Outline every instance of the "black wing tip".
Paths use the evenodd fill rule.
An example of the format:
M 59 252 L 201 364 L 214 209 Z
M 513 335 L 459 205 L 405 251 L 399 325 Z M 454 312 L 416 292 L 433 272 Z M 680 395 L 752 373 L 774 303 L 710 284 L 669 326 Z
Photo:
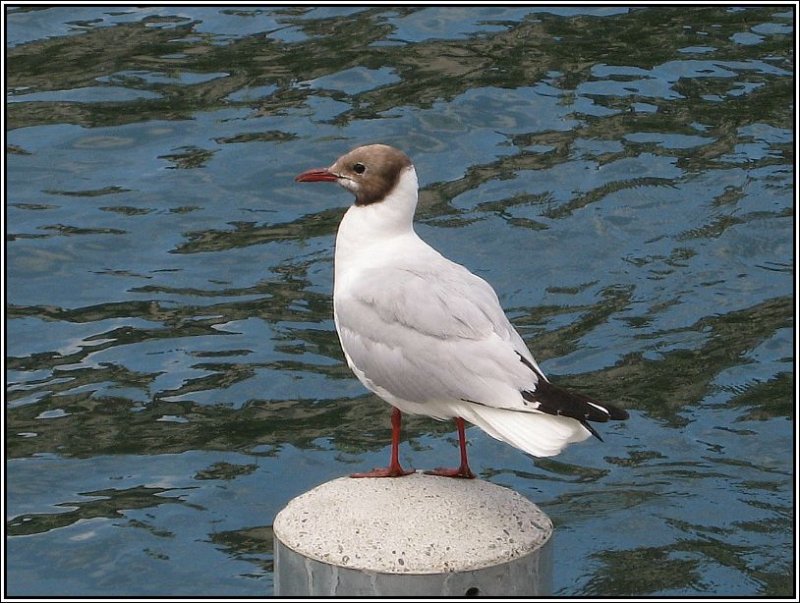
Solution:
M 612 405 L 603 404 L 602 406 L 609 411 L 609 420 L 626 420 L 630 418 L 629 413 L 624 409 L 619 408 Z
M 550 414 L 570 416 L 580 421 L 597 437 L 602 440 L 598 434 L 586 423 L 587 421 L 604 422 L 611 420 L 626 420 L 630 417 L 627 411 L 610 404 L 602 403 L 584 394 L 570 391 L 550 383 L 537 368 L 521 354 L 517 352 L 520 361 L 537 375 L 537 385 L 534 392 L 526 391 L 521 391 L 522 397 L 531 402 L 536 402 L 540 404 L 539 409 Z
M 582 420 L 584 421 L 580 421 L 581 425 L 585 428 L 596 438 L 603 443 L 604 441 L 598 431 L 593 428 L 588 421 Z
M 625 420 L 629 419 L 629 413 L 625 410 L 610 404 L 602 403 L 581 394 L 575 394 L 573 391 L 571 394 L 583 400 L 588 403 L 590 403 L 602 410 L 600 412 L 603 418 L 588 418 L 591 420 L 602 422 L 621 420 Z
M 612 420 L 625 420 L 629 418 L 629 413 L 625 410 L 610 404 L 602 403 L 584 394 L 567 390 L 542 379 L 533 392 L 527 391 L 520 392 L 527 401 L 538 403 L 538 410 L 551 414 L 567 416 L 576 419 L 586 426 L 593 434 L 597 435 L 592 428 L 587 425 L 589 421 L 602 423 Z

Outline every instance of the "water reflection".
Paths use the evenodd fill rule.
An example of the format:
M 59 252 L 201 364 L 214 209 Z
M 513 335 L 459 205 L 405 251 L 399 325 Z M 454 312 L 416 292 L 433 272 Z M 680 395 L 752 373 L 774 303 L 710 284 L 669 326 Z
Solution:
M 780 7 L 51 7 L 10 8 L 7 29 L 7 451 L 9 462 L 9 587 L 11 594 L 268 594 L 271 588 L 271 519 L 289 498 L 321 481 L 381 462 L 389 433 L 385 405 L 362 391 L 343 362 L 331 319 L 332 243 L 347 198 L 292 186 L 292 175 L 314 163 L 324 164 L 356 144 L 378 140 L 402 146 L 416 159 L 422 182 L 418 231 L 445 253 L 486 277 L 539 360 L 559 381 L 630 408 L 635 419 L 604 434 L 607 444 L 573 448 L 560 458 L 532 460 L 471 430 L 470 439 L 481 476 L 524 492 L 543 506 L 559 526 L 559 554 L 575 561 L 557 566 L 556 591 L 564 595 L 707 594 L 784 595 L 790 590 L 790 456 L 793 378 L 793 12 Z M 448 425 L 413 418 L 406 423 L 405 464 L 424 467 L 455 453 Z M 148 581 L 130 582 L 107 551 L 125 555 Z M 77 561 L 96 569 L 90 585 Z
M 79 494 L 88 497 L 97 497 L 97 499 L 85 502 L 77 501 L 59 503 L 59 507 L 74 508 L 71 510 L 55 514 L 27 514 L 15 517 L 7 524 L 8 534 L 12 536 L 29 535 L 65 527 L 81 520 L 100 518 L 121 518 L 124 510 L 154 507 L 163 504 L 180 502 L 180 496 L 162 496 L 170 491 L 163 488 L 152 488 L 137 487 L 123 490 L 104 490 Z M 161 535 L 169 536 L 172 534 L 166 533 Z

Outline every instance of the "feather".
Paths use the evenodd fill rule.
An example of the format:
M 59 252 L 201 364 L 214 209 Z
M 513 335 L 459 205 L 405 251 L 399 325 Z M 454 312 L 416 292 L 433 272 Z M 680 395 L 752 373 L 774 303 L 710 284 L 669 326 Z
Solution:
M 462 409 L 464 419 L 477 426 L 496 439 L 503 441 L 532 455 L 539 457 L 553 456 L 561 452 L 568 444 L 583 441 L 591 435 L 583 424 L 566 417 L 533 412 L 523 413 L 475 405 L 469 405 Z
M 300 182 L 337 182 L 356 196 L 356 204 L 347 211 L 340 224 L 336 241 L 334 292 L 334 321 L 347 362 L 362 384 L 402 412 L 426 415 L 439 419 L 460 418 L 478 426 L 492 436 L 539 457 L 557 454 L 568 444 L 599 435 L 588 422 L 627 418 L 626 412 L 581 394 L 569 392 L 548 381 L 523 341 L 508 320 L 491 285 L 462 266 L 444 257 L 418 237 L 412 226 L 417 201 L 418 183 L 415 169 L 406 154 L 385 145 L 367 145 L 340 157 L 330 168 L 309 170 L 296 177 Z

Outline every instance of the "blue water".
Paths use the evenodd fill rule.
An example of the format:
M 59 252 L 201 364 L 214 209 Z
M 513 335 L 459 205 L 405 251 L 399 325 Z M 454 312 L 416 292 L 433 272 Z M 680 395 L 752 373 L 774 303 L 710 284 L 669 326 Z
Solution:
M 534 459 L 473 429 L 468 431 L 472 469 L 484 479 L 513 488 L 540 505 L 556 523 L 554 594 L 562 596 L 789 596 L 794 590 L 793 426 L 794 410 L 794 14 L 791 6 L 730 7 L 250 7 L 27 7 L 7 9 L 6 293 L 6 587 L 8 596 L 236 596 L 272 594 L 272 518 L 290 499 L 324 481 L 387 462 L 389 406 L 365 392 L 344 363 L 331 318 L 333 238 L 349 194 L 331 187 L 294 184 L 293 176 L 368 141 L 394 144 L 414 158 L 422 187 L 417 223 L 422 238 L 492 283 L 513 322 L 552 379 L 629 409 L 630 421 L 600 426 L 605 442 L 587 441 L 552 459 Z M 403 465 L 422 468 L 456 463 L 453 425 L 413 417 L 404 424 Z

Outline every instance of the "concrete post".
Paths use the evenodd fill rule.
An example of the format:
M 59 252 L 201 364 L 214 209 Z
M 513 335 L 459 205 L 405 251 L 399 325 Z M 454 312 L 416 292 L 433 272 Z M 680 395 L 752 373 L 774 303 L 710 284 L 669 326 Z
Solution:
M 313 595 L 422 596 L 448 595 L 455 596 L 549 595 L 552 587 L 552 562 L 549 545 L 553 523 L 538 507 L 514 491 L 480 480 L 452 479 L 416 473 L 402 478 L 340 478 L 323 484 L 293 499 L 277 516 L 274 522 L 275 546 L 275 594 L 283 596 Z

